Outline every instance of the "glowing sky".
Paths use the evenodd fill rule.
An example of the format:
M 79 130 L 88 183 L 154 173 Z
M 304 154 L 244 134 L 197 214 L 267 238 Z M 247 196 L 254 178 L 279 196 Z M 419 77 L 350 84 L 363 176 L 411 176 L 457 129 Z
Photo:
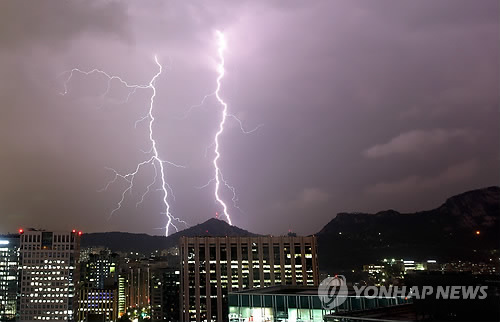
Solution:
M 224 177 L 237 189 L 242 213 L 229 202 L 233 224 L 254 232 L 280 234 L 292 229 L 304 235 L 316 232 L 340 211 L 376 211 L 392 208 L 403 212 L 434 208 L 453 194 L 498 183 L 500 147 L 498 114 L 499 52 L 498 1 L 440 0 L 406 1 L 282 1 L 219 1 L 201 2 L 171 1 L 125 2 L 110 1 L 0 1 L 0 200 L 1 232 L 15 231 L 19 226 L 64 229 L 76 227 L 85 231 L 129 231 L 163 235 L 162 194 L 154 190 L 138 208 L 133 197 L 108 221 L 124 187 L 98 192 L 112 177 L 106 166 L 126 173 L 145 157 L 141 150 L 148 149 L 147 121 L 134 128 L 134 122 L 147 113 L 151 92 L 139 91 L 122 105 L 127 90 L 114 85 L 106 98 L 101 97 L 107 79 L 96 75 L 73 77 L 67 96 L 58 95 L 64 88 L 60 73 L 75 67 L 85 70 L 99 68 L 135 84 L 147 84 L 156 71 L 155 54 L 166 68 L 156 81 L 155 124 L 159 156 L 188 168 L 168 167 L 169 180 L 177 198 L 171 202 L 171 213 L 195 225 L 223 210 L 214 201 L 213 188 L 197 189 L 213 177 L 213 148 L 204 153 L 212 141 L 221 118 L 215 97 L 208 97 L 204 105 L 183 116 L 207 94 L 214 92 L 218 60 L 215 30 L 222 30 L 226 36 L 225 73 L 220 94 L 232 112 L 249 128 L 265 124 L 251 135 L 242 134 L 237 123 L 232 121 L 220 139 Z M 154 173 L 144 173 L 144 179 L 137 178 L 138 189 L 131 193 L 140 197 Z M 228 190 L 223 196 L 230 201 Z

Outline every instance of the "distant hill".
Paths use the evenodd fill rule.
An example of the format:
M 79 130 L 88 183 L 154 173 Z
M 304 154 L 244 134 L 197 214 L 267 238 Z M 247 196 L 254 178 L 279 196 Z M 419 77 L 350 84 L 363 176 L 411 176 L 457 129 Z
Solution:
M 341 269 L 349 269 L 354 266 L 376 262 L 382 258 L 429 259 L 445 260 L 450 259 L 487 259 L 492 256 L 491 250 L 498 250 L 499 243 L 500 187 L 490 187 L 460 194 L 450 198 L 441 206 L 433 210 L 403 214 L 393 210 L 382 211 L 375 214 L 359 213 L 340 213 L 317 233 L 320 268 L 324 270 Z
M 374 214 L 362 213 L 340 213 L 317 233 L 320 270 L 326 271 L 351 269 L 369 263 L 374 263 L 383 258 L 400 258 L 418 260 L 434 259 L 438 260 L 463 259 L 488 260 L 492 255 L 491 251 L 499 249 L 500 211 L 500 187 L 490 187 L 460 194 L 447 199 L 445 203 L 436 209 L 412 213 L 400 213 L 394 210 L 382 211 Z M 103 246 L 115 251 L 129 251 L 147 253 L 175 246 L 181 236 L 258 236 L 258 235 L 228 224 L 224 221 L 213 218 L 205 222 L 181 231 L 168 237 L 116 232 L 83 234 L 82 239 L 82 247 Z
M 258 235 L 228 224 L 227 222 L 213 218 L 205 222 L 173 234 L 168 237 L 160 236 L 153 236 L 145 234 L 139 234 L 120 232 L 90 233 L 82 235 L 82 247 L 92 247 L 103 246 L 115 251 L 150 253 L 156 250 L 164 249 L 176 246 L 181 236 L 186 236 L 190 237 L 199 236 L 258 236 Z
M 153 236 L 145 234 L 139 234 L 123 232 L 105 232 L 101 233 L 86 233 L 82 235 L 81 244 L 81 248 L 90 247 L 105 247 L 110 249 L 113 251 L 131 252 L 150 253 L 156 250 L 170 248 L 171 244 L 167 237 L 161 236 Z

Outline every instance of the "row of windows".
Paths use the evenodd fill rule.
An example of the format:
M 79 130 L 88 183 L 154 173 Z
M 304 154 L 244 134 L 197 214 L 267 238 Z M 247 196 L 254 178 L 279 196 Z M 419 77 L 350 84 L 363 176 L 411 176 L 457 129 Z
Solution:
M 272 258 L 279 263 L 281 260 L 281 256 L 283 256 L 286 262 L 290 262 L 292 257 L 300 260 L 303 254 L 305 258 L 312 258 L 313 256 L 311 247 L 304 247 L 296 246 L 293 253 L 289 247 L 278 248 L 280 247 L 274 247 L 273 252 L 274 256 L 270 256 L 269 249 L 265 247 L 261 257 L 257 248 L 249 248 L 245 246 L 241 246 L 241 252 L 238 252 L 239 249 L 235 246 L 230 249 L 222 245 L 219 249 L 219 258 L 217 258 L 217 249 L 215 246 L 205 247 L 205 245 L 200 245 L 198 248 L 198 252 L 195 251 L 195 247 L 193 246 L 188 247 L 187 252 L 187 256 L 189 260 L 194 260 L 195 257 L 198 257 L 200 261 L 208 260 L 212 263 L 218 259 L 221 264 L 231 259 L 234 260 L 241 256 L 241 260 L 245 262 L 248 261 L 255 263 L 261 260 L 266 261 Z M 208 255 L 206 253 L 208 249 Z
M 73 235 L 65 234 L 63 235 L 59 234 L 55 235 L 51 233 L 43 232 L 45 233 L 39 234 L 23 234 L 21 237 L 21 241 L 23 244 L 28 243 L 39 243 L 43 241 L 45 243 L 49 241 L 53 242 L 54 243 L 67 243 L 74 242 L 75 239 Z M 43 237 L 44 240 L 42 240 L 42 235 Z
M 46 287 L 54 286 L 66 286 L 69 284 L 65 282 L 54 281 L 46 282 L 24 282 L 23 280 L 22 285 L 23 286 L 48 286 Z
M 68 257 L 73 253 L 69 250 L 73 250 L 72 245 L 65 245 L 69 247 L 65 248 L 59 249 L 53 249 L 55 250 L 59 250 L 59 252 L 46 251 L 42 250 L 41 250 L 37 252 L 27 251 L 25 250 L 21 252 L 22 257 L 35 258 L 49 258 L 56 257 L 61 258 Z
M 52 310 L 67 309 L 67 305 L 61 304 L 24 304 L 26 305 L 21 305 L 21 308 L 25 310 L 24 312 L 32 312 L 29 310 L 33 309 L 37 309 L 39 310 L 46 309 L 44 310 L 50 309 Z M 27 314 L 33 314 L 31 313 L 24 313 Z
M 68 288 L 63 289 L 61 288 L 56 288 L 52 289 L 48 288 L 39 288 L 31 287 L 27 286 L 29 287 L 23 287 L 21 288 L 22 292 L 27 292 L 32 296 L 37 296 L 41 294 L 45 297 L 45 296 L 60 297 L 66 297 L 67 295 L 66 294 L 62 294 L 59 292 L 68 292 Z M 53 293 L 55 294 L 50 294 Z
M 66 321 L 68 320 L 66 316 L 62 315 L 58 316 L 49 316 L 51 317 L 45 316 L 29 316 L 23 318 L 26 320 L 66 320 Z

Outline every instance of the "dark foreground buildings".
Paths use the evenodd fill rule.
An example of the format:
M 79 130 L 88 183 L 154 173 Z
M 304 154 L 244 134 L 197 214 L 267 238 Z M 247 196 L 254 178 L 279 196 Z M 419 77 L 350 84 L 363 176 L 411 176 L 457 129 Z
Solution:
M 180 269 L 176 267 L 153 267 L 151 275 L 151 319 L 154 321 L 179 321 L 179 303 L 180 281 Z

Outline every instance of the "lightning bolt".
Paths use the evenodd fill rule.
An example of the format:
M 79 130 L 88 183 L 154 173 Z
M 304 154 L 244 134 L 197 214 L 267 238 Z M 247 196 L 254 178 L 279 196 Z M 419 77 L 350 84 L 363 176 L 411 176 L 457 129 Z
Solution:
M 218 76 L 216 80 L 217 86 L 216 85 L 215 95 L 217 100 L 223 108 L 222 111 L 222 116 L 219 124 L 219 128 L 215 135 L 214 141 L 215 147 L 214 149 L 215 153 L 215 157 L 213 160 L 213 164 L 215 172 L 215 189 L 214 193 L 216 201 L 222 206 L 224 214 L 229 224 L 232 225 L 231 218 L 228 211 L 228 207 L 224 201 L 220 198 L 220 186 L 222 181 L 227 186 L 229 186 L 225 180 L 219 167 L 218 162 L 221 156 L 220 151 L 219 137 L 224 133 L 224 127 L 228 113 L 228 104 L 220 97 L 221 81 L 225 74 L 225 66 L 224 51 L 226 48 L 226 41 L 223 33 L 217 30 L 219 64 L 217 67 Z M 233 187 L 232 191 L 235 191 Z
M 225 63 L 224 52 L 226 48 L 226 42 L 224 34 L 218 30 L 216 31 L 217 41 L 217 48 L 218 57 L 216 85 L 215 91 L 209 94 L 205 95 L 199 104 L 191 106 L 181 119 L 187 118 L 193 109 L 203 106 L 208 98 L 215 97 L 219 106 L 223 106 L 220 120 L 218 124 L 218 129 L 211 144 L 205 148 L 205 157 L 208 157 L 208 151 L 213 148 L 215 156 L 212 162 L 214 169 L 214 176 L 204 185 L 195 188 L 200 189 L 207 188 L 210 184 L 215 183 L 214 195 L 216 203 L 221 206 L 224 215 L 228 223 L 232 225 L 232 222 L 228 206 L 221 196 L 221 188 L 224 187 L 232 193 L 232 202 L 234 207 L 243 212 L 237 203 L 238 199 L 237 193 L 235 187 L 229 184 L 225 178 L 219 164 L 221 158 L 220 143 L 220 138 L 224 132 L 227 119 L 230 118 L 237 122 L 239 128 L 243 134 L 250 134 L 256 131 L 263 126 L 263 123 L 250 130 L 245 129 L 241 120 L 236 115 L 228 113 L 228 105 L 223 99 L 220 94 L 222 80 L 225 74 Z
M 144 116 L 135 122 L 134 126 L 137 127 L 138 123 L 149 120 L 148 127 L 148 136 L 151 146 L 150 151 L 142 151 L 150 157 L 145 160 L 137 164 L 134 170 L 125 174 L 120 173 L 112 168 L 106 168 L 114 173 L 114 177 L 106 185 L 101 191 L 105 191 L 118 180 L 120 179 L 126 182 L 126 188 L 122 191 L 121 198 L 109 215 L 111 219 L 115 212 L 121 209 L 127 193 L 131 193 L 134 186 L 134 180 L 144 166 L 151 166 L 154 171 L 154 176 L 151 182 L 147 185 L 146 190 L 141 196 L 140 200 L 136 203 L 136 207 L 143 203 L 145 196 L 150 192 L 152 187 L 160 177 L 161 185 L 158 190 L 162 192 L 163 213 L 166 217 L 167 223 L 164 229 L 167 237 L 171 226 L 178 232 L 178 228 L 174 222 L 179 222 L 187 225 L 187 223 L 173 216 L 170 210 L 169 197 L 170 193 L 173 197 L 172 189 L 166 179 L 166 165 L 182 168 L 185 166 L 176 164 L 170 161 L 164 160 L 160 157 L 154 133 L 154 126 L 155 122 L 154 111 L 154 104 L 157 91 L 155 85 L 156 81 L 162 73 L 163 69 L 156 56 L 154 56 L 155 63 L 158 67 L 158 71 L 153 77 L 147 85 L 136 85 L 130 84 L 118 76 L 111 75 L 102 70 L 96 69 L 89 71 L 83 71 L 77 68 L 71 70 L 64 73 L 69 75 L 64 82 L 64 91 L 60 93 L 65 96 L 68 92 L 68 84 L 72 78 L 74 73 L 80 73 L 86 75 L 97 73 L 105 76 L 108 80 L 106 90 L 101 95 L 102 99 L 106 97 L 110 90 L 113 80 L 117 80 L 129 90 L 125 99 L 122 103 L 126 103 L 135 92 L 140 89 L 148 89 L 152 91 L 150 98 L 148 110 Z

